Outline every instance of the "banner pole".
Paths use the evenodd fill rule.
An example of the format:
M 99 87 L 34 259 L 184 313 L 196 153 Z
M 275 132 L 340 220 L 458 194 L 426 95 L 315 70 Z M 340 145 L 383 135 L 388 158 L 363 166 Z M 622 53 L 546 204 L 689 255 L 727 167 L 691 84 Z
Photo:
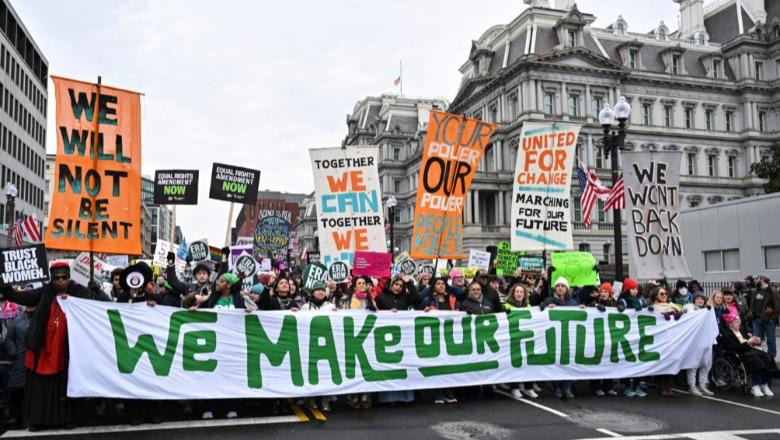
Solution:
M 224 247 L 228 247 L 230 243 L 229 241 L 230 237 L 230 231 L 232 219 L 233 214 L 234 202 L 231 201 L 230 204 L 226 231 L 225 238 Z
M 171 243 L 175 243 L 175 238 L 176 216 L 176 205 L 172 205 L 172 216 L 170 229 Z
M 98 75 L 97 80 L 96 89 L 95 106 L 93 111 L 94 127 L 92 135 L 92 170 L 97 173 L 97 169 L 99 129 L 100 107 L 101 87 L 102 77 Z M 94 279 L 94 238 L 90 235 L 89 244 L 89 280 L 91 283 Z M 95 196 L 91 195 L 91 208 L 90 217 L 91 221 L 95 222 Z

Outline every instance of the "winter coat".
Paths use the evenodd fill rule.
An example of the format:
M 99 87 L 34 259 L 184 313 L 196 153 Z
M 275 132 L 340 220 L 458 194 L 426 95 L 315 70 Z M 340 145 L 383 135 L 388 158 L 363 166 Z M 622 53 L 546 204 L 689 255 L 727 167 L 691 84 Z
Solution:
M 749 312 L 749 317 L 754 320 L 763 319 L 773 321 L 777 321 L 780 314 L 779 306 L 780 308 L 780 302 L 777 298 L 777 294 L 770 287 L 766 289 L 757 288 L 751 297 Z
M 8 386 L 13 389 L 24 388 L 26 381 L 27 370 L 24 366 L 24 360 L 27 349 L 27 345 L 25 339 L 29 323 L 29 318 L 25 313 L 21 313 L 14 319 L 10 323 L 5 342 L 6 350 L 12 363 L 10 368 Z
M 546 298 L 543 303 L 544 307 L 547 307 L 552 304 L 555 304 L 555 306 L 578 306 L 578 303 L 572 298 L 567 294 L 562 300 L 556 293 L 551 296 Z
M 300 307 L 300 311 L 312 311 L 322 313 L 329 313 L 333 312 L 335 305 L 332 303 L 326 300 L 319 306 L 318 306 L 312 302 L 305 303 Z
M 741 331 L 740 332 L 745 342 L 740 342 L 738 337 L 734 333 L 725 323 L 720 326 L 720 333 L 717 339 L 718 344 L 726 351 L 738 354 L 748 374 L 752 374 L 762 372 L 770 372 L 776 369 L 772 361 L 766 353 L 751 346 L 746 342 L 748 338 L 745 332 Z
M 460 306 L 460 310 L 466 312 L 471 315 L 478 315 L 489 314 L 498 312 L 493 303 L 483 294 L 479 300 L 468 297 L 461 301 Z
M 424 309 L 428 307 L 437 310 L 446 310 L 455 311 L 459 310 L 458 301 L 454 293 L 450 289 L 446 289 L 444 297 L 444 301 L 439 301 L 438 296 L 433 292 L 428 296 L 424 298 L 420 304 L 420 307 Z
M 377 310 L 390 310 L 394 309 L 399 310 L 415 309 L 420 303 L 420 297 L 413 282 L 410 281 L 404 284 L 404 289 L 400 294 L 396 295 L 391 292 L 390 287 L 391 283 L 387 283 L 384 289 L 374 300 Z

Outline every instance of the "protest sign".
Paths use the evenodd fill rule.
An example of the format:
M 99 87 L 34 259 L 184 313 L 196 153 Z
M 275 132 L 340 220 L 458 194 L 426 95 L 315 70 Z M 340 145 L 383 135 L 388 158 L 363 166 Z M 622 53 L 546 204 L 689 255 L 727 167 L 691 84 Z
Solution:
M 152 259 L 153 264 L 164 270 L 168 266 L 167 258 L 167 254 L 172 251 L 175 255 L 175 265 L 177 273 L 182 273 L 186 265 L 186 260 L 178 256 L 179 245 L 165 240 L 158 239 L 156 243 L 155 252 Z
M 234 246 L 238 246 L 253 245 L 254 243 L 254 237 L 252 236 L 238 236 L 234 245 Z
M 679 217 L 679 205 L 680 195 L 679 188 L 681 151 L 629 151 L 623 153 L 624 184 L 626 189 L 626 201 L 629 257 L 631 274 L 638 280 L 690 278 L 690 273 L 683 251 L 681 224 Z
M 191 257 L 193 262 L 199 262 L 207 260 L 210 258 L 210 253 L 208 244 L 206 239 L 202 239 L 194 242 L 189 245 L 189 253 Z
M 582 309 L 567 307 L 522 309 L 506 314 L 467 315 L 457 312 L 431 311 L 425 314 L 409 311 L 370 313 L 360 310 L 343 310 L 336 314 L 297 312 L 246 312 L 242 310 L 201 310 L 196 313 L 165 306 L 147 307 L 86 300 L 73 297 L 57 299 L 68 318 L 69 360 L 67 396 L 72 397 L 94 397 L 165 400 L 308 397 L 393 390 L 436 389 L 501 383 L 604 379 L 675 374 L 682 369 L 696 368 L 709 362 L 718 329 L 714 312 L 704 309 L 684 314 L 679 320 L 667 320 L 652 311 Z M 453 341 L 461 341 L 454 350 Z
M 354 251 L 373 251 L 382 252 L 387 251 L 381 190 L 377 169 L 378 157 L 378 146 L 352 146 L 347 148 L 310 149 L 310 154 L 314 180 L 317 211 L 317 227 L 319 239 L 319 249 L 322 261 L 327 264 L 331 261 L 342 261 L 352 264 Z
M 71 273 L 71 280 L 83 286 L 87 286 L 89 281 L 90 269 L 90 253 L 82 252 L 70 263 Z M 93 271 L 96 279 L 100 279 L 103 273 L 109 273 L 116 268 L 112 265 L 101 259 L 96 256 L 93 256 Z
M 490 265 L 490 260 L 491 256 L 490 252 L 475 250 L 470 250 L 469 253 L 468 266 L 477 268 L 488 272 Z
M 419 273 L 422 274 L 426 274 L 430 276 L 434 276 L 434 266 L 430 264 L 424 264 L 419 266 Z
M 270 258 L 263 258 L 260 262 L 260 270 L 266 272 L 271 271 L 272 269 L 272 262 Z
M 311 264 L 312 263 L 319 263 L 321 259 L 320 257 L 320 253 L 318 252 L 308 252 L 307 257 L 307 263 Z
M 414 275 L 417 270 L 417 265 L 415 261 L 411 258 L 407 258 L 402 261 L 398 264 L 399 268 L 399 273 L 407 275 Z
M 388 252 L 375 252 L 357 251 L 354 256 L 353 271 L 353 275 L 364 275 L 378 277 L 385 277 L 390 276 L 392 263 L 392 253 Z
M 596 271 L 597 261 L 589 252 L 557 252 L 552 254 L 551 265 L 555 268 L 549 281 L 554 282 L 561 276 L 567 279 L 571 287 L 580 286 L 594 286 L 598 285 L 598 275 Z
M 328 266 L 328 277 L 332 282 L 337 283 L 342 283 L 346 282 L 349 276 L 349 266 L 345 262 L 337 261 L 332 261 Z
M 129 259 L 127 255 L 105 255 L 103 259 L 108 264 L 117 267 L 125 267 L 129 265 Z
M 313 287 L 314 283 L 321 281 L 323 282 L 326 281 L 328 273 L 327 267 L 321 263 L 311 263 L 304 268 L 302 272 L 301 278 L 302 284 L 302 288 L 309 290 Z
M 249 245 L 233 246 L 229 247 L 229 251 L 228 264 L 229 268 L 232 270 L 238 257 L 244 253 L 253 254 L 253 247 L 250 243 Z
M 288 248 L 291 234 L 290 211 L 278 211 L 268 210 L 272 212 L 261 213 L 256 223 L 254 233 L 254 256 L 259 259 L 270 255 L 280 258 L 285 256 Z
M 526 122 L 523 126 L 519 143 L 513 186 L 513 194 L 511 214 L 511 250 L 560 250 L 573 249 L 570 197 L 571 176 L 580 126 L 555 122 L 545 123 Z
M 438 258 L 459 259 L 464 258 L 462 239 L 462 213 L 465 203 L 466 195 L 478 165 L 495 129 L 496 125 L 458 115 L 431 110 L 425 141 L 419 176 L 414 214 L 411 257 L 419 259 L 433 259 Z
M 538 274 L 544 270 L 544 259 L 541 257 L 519 257 L 518 262 L 518 267 L 522 270 L 523 274 L 529 275 L 534 274 Z
M 3 249 L 0 253 L 0 286 L 8 286 L 16 284 L 25 284 L 42 281 L 46 282 L 49 278 L 49 270 L 45 246 L 41 243 L 32 245 Z
M 233 202 L 241 204 L 246 204 L 255 205 L 259 185 L 260 171 L 241 167 L 217 163 L 213 163 L 209 198 Z
M 45 244 L 47 249 L 135 255 L 141 255 L 141 143 L 140 100 L 138 93 L 91 83 L 51 76 L 55 87 L 57 152 L 54 168 L 53 192 L 50 205 L 48 226 L 45 231 Z
M 245 252 L 237 258 L 233 268 L 233 272 L 238 275 L 240 275 L 244 278 L 250 279 L 254 276 L 257 271 L 257 264 L 254 258 L 251 254 Z
M 196 205 L 198 201 L 198 182 L 199 170 L 158 170 L 155 172 L 154 201 L 154 205 Z
M 525 253 L 521 251 L 519 252 L 512 251 L 510 243 L 506 242 L 499 242 L 497 247 L 496 264 L 496 270 L 499 275 L 512 275 L 518 267 L 519 259 Z
M 181 242 L 178 247 L 176 251 L 176 257 L 182 260 L 186 260 L 189 254 L 189 245 L 186 240 L 187 239 L 182 238 Z

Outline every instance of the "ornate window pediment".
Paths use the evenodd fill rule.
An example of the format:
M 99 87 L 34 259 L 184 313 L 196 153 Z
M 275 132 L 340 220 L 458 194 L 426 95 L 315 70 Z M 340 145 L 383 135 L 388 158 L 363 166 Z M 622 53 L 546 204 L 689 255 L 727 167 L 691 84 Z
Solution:
M 663 150 L 666 151 L 679 151 L 679 147 L 677 145 L 671 144 L 672 145 L 667 145 L 663 146 Z
M 682 149 L 687 153 L 699 154 L 700 148 L 696 146 L 689 146 Z

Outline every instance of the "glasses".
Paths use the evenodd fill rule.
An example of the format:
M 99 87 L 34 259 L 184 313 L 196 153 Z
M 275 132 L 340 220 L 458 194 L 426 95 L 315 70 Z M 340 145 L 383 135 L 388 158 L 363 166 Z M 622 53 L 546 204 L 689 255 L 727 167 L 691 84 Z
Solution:
M 658 293 L 658 296 L 667 296 L 667 292 L 664 292 L 662 291 Z
M 66 275 L 61 275 L 57 276 L 54 276 L 53 279 L 55 281 L 65 281 L 70 279 L 70 276 Z

